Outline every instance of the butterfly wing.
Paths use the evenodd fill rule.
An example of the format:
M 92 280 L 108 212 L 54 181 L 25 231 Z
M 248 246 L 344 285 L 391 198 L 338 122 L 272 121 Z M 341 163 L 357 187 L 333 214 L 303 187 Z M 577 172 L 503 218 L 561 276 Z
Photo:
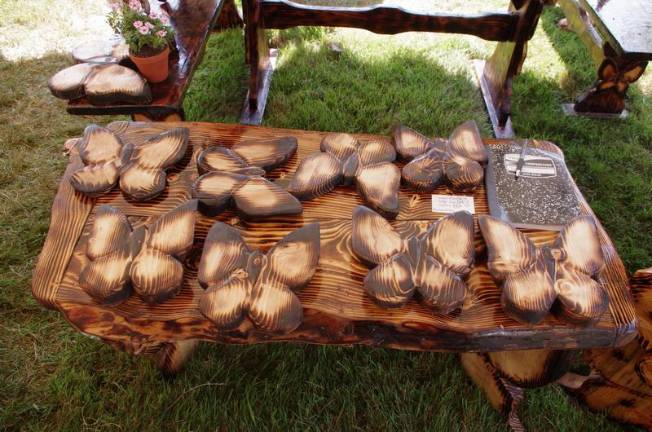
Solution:
M 495 279 L 503 281 L 502 290 L 502 303 L 506 312 L 518 320 L 534 324 L 540 322 L 548 313 L 556 297 L 554 285 L 541 256 L 534 245 L 525 235 L 508 224 L 496 218 L 484 215 L 477 219 L 488 250 L 487 267 Z
M 222 282 L 237 269 L 246 269 L 248 258 L 251 252 L 244 240 L 238 231 L 225 223 L 219 222 L 214 222 L 206 237 L 203 250 L 198 269 L 198 280 L 201 285 L 206 287 L 210 284 L 217 284 Z
M 361 142 L 357 150 L 359 163 L 361 166 L 365 166 L 382 162 L 393 162 L 396 158 L 396 150 L 388 140 L 384 138 L 377 138 L 379 139 L 370 140 Z
M 271 170 L 287 162 L 297 150 L 297 139 L 289 136 L 287 137 L 250 140 L 243 141 L 236 144 L 232 147 L 233 152 L 245 160 L 248 165 L 262 168 L 267 171 Z
M 605 311 L 608 304 L 608 298 L 601 284 L 593 278 L 597 277 L 604 266 L 604 260 L 596 226 L 591 218 L 587 216 L 581 216 L 573 220 L 563 229 L 554 245 L 560 252 L 561 262 L 557 269 L 557 279 L 555 283 L 561 308 L 564 315 L 574 322 L 586 322 L 595 320 Z
M 482 184 L 484 177 L 484 170 L 480 163 L 468 158 L 450 152 L 443 160 L 443 168 L 446 180 L 450 185 L 453 190 L 463 192 L 471 191 Z
M 111 206 L 105 205 L 98 207 L 87 244 L 86 256 L 90 259 L 80 274 L 79 281 L 80 287 L 93 298 L 104 303 L 115 303 L 127 297 L 130 292 L 128 281 L 129 266 L 131 262 L 130 237 L 132 230 L 126 216 L 119 210 Z
M 446 216 L 430 226 L 425 236 L 424 240 L 425 252 L 441 264 L 461 276 L 467 275 L 470 271 L 474 261 L 474 228 L 473 217 L 469 212 L 461 211 Z
M 443 161 L 444 153 L 439 147 L 434 147 L 421 156 L 418 156 L 404 166 L 401 173 L 404 183 L 418 191 L 425 192 L 430 192 L 443 183 L 444 177 L 444 170 Z
M 232 150 L 227 148 L 216 146 L 212 146 L 200 152 L 200 153 L 197 157 L 197 165 L 199 173 L 203 174 L 208 172 L 217 171 L 233 172 L 247 167 L 247 162 L 239 156 Z
M 251 296 L 252 286 L 250 279 L 246 273 L 242 271 L 236 271 L 225 279 L 218 282 L 211 283 L 200 298 L 199 307 L 201 313 L 214 323 L 219 328 L 225 330 L 231 329 L 237 327 L 245 317 L 249 309 L 249 304 Z
M 335 156 L 329 153 L 319 152 L 310 155 L 301 161 L 288 187 L 288 192 L 301 200 L 310 200 L 329 192 L 342 182 L 342 162 Z
M 393 163 L 385 162 L 361 167 L 356 176 L 357 188 L 364 201 L 371 207 L 385 216 L 389 218 L 395 218 L 399 211 L 399 204 L 398 193 L 400 185 L 401 174 L 399 169 Z
M 402 240 L 400 236 L 389 223 L 388 221 L 372 210 L 364 206 L 359 205 L 353 210 L 352 217 L 352 249 L 357 256 L 364 262 L 369 265 L 375 265 L 387 261 L 388 259 L 402 250 Z
M 333 156 L 342 162 L 349 158 L 354 153 L 355 153 L 359 145 L 357 139 L 352 135 L 344 133 L 330 133 L 325 135 L 320 144 L 320 150 Z
M 303 317 L 303 312 L 301 304 L 298 298 L 292 291 L 304 286 L 313 276 L 316 270 L 320 252 L 320 231 L 318 223 L 312 223 L 294 231 L 281 240 L 269 251 L 253 291 L 251 306 L 249 316 L 257 327 L 272 332 L 287 333 L 299 326 Z
M 241 187 L 237 188 L 233 194 L 234 202 L 237 209 L 243 218 L 257 218 L 287 215 L 293 215 L 300 214 L 303 209 L 299 200 L 278 185 L 262 177 L 257 176 L 253 176 L 248 178 Z
M 451 151 L 468 159 L 470 159 L 479 163 L 486 163 L 488 159 L 488 153 L 480 134 L 477 124 L 472 119 L 460 125 L 454 130 L 449 139 L 449 147 Z
M 150 138 L 140 146 L 136 147 L 133 152 L 131 162 L 124 167 L 120 179 L 120 188 L 129 197 L 137 201 L 145 201 L 157 197 L 166 187 L 166 175 L 164 170 L 178 163 L 184 156 L 187 150 L 189 133 L 187 128 L 175 128 Z
M 191 250 L 193 243 L 197 204 L 197 200 L 192 200 L 161 216 L 153 223 L 147 227 L 143 246 L 133 262 L 130 271 L 130 275 L 134 289 L 147 303 L 160 303 L 177 294 L 182 286 L 184 269 L 182 263 L 176 258 L 182 258 Z
M 384 307 L 399 307 L 404 305 L 412 297 L 415 286 L 413 279 L 410 259 L 403 253 L 399 253 L 394 255 L 371 270 L 365 277 L 363 283 L 364 288 L 369 295 L 373 298 L 375 302 Z
M 423 254 L 415 272 L 414 278 L 417 289 L 424 303 L 438 313 L 445 314 L 449 313 L 456 309 L 460 308 L 466 295 L 467 287 L 465 283 L 460 276 L 430 256 Z
M 200 176 L 193 184 L 191 188 L 191 195 L 198 200 L 202 211 L 209 215 L 213 216 L 223 211 L 229 203 L 232 197 L 234 192 L 248 181 L 248 176 L 240 174 L 220 171 L 221 172 L 209 172 Z
M 432 141 L 423 135 L 408 127 L 399 124 L 393 131 L 393 140 L 396 151 L 403 160 L 410 160 L 428 150 L 433 145 Z

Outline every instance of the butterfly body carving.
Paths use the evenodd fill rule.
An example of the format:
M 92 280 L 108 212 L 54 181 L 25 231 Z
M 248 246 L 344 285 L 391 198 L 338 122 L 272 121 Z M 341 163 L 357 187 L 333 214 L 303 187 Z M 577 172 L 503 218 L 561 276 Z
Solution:
M 488 248 L 488 268 L 493 277 L 502 283 L 502 303 L 506 312 L 520 321 L 535 324 L 544 319 L 553 308 L 561 316 L 572 323 L 585 323 L 594 321 L 602 315 L 608 306 L 608 298 L 597 278 L 604 265 L 604 261 L 596 228 L 592 219 L 586 215 L 576 218 L 563 228 L 553 245 L 538 248 L 522 233 L 510 225 L 496 218 L 484 215 L 479 218 L 480 228 Z
M 403 159 L 410 161 L 403 167 L 401 175 L 405 184 L 422 192 L 430 192 L 440 185 L 446 183 L 454 190 L 464 192 L 473 190 L 482 183 L 484 176 L 483 164 L 488 161 L 488 155 L 475 121 L 468 121 L 455 129 L 448 140 L 438 139 L 431 140 L 415 131 L 404 126 L 400 126 L 395 129 L 393 134 L 395 146 L 398 153 Z
M 229 205 L 233 205 L 244 218 L 250 218 L 300 214 L 302 210 L 301 203 L 281 187 L 263 177 L 267 171 L 286 163 L 296 151 L 297 141 L 292 136 L 277 139 L 246 141 L 234 145 L 232 149 L 221 147 L 210 147 L 202 151 L 197 158 L 197 165 L 200 176 L 192 185 L 192 195 L 199 200 L 202 211 L 209 215 L 215 215 L 225 210 Z
M 111 190 L 118 182 L 123 194 L 136 201 L 144 201 L 157 197 L 165 188 L 167 179 L 165 170 L 175 165 L 182 160 L 187 150 L 189 133 L 187 128 L 175 128 L 151 137 L 140 146 L 135 147 L 131 144 L 125 144 L 118 136 L 108 129 L 95 125 L 89 125 L 85 130 L 83 136 L 78 145 L 79 153 L 84 167 L 74 172 L 70 179 L 71 185 L 78 191 L 92 197 L 98 196 Z
M 200 311 L 218 327 L 223 330 L 229 330 L 239 326 L 247 316 L 256 327 L 273 333 L 288 333 L 299 326 L 303 318 L 303 311 L 300 301 L 294 292 L 307 284 L 315 273 L 320 253 L 320 229 L 318 223 L 309 224 L 290 233 L 270 249 L 266 255 L 259 251 L 250 249 L 238 231 L 230 226 L 221 222 L 215 222 L 207 235 L 198 272 L 199 283 L 206 289 L 200 300 Z
M 80 287 L 93 298 L 102 303 L 117 303 L 130 296 L 132 289 L 147 303 L 160 303 L 174 296 L 182 287 L 184 269 L 181 261 L 191 249 L 193 244 L 197 202 L 193 200 L 161 216 L 150 224 L 133 229 L 127 218 L 120 210 L 108 205 L 98 207 L 87 244 L 86 255 L 89 260 L 80 273 L 79 280 Z
M 320 145 L 320 152 L 311 154 L 301 161 L 288 187 L 289 192 L 301 200 L 310 200 L 329 192 L 341 184 L 356 184 L 359 193 L 367 205 L 389 218 L 394 218 L 399 212 L 398 192 L 400 184 L 400 171 L 392 162 L 396 157 L 396 153 L 391 143 L 381 140 L 360 142 L 352 135 L 341 133 L 332 133 L 325 136 Z
M 474 260 L 473 234 L 474 236 L 473 217 L 469 212 L 458 212 L 447 216 L 429 226 L 425 233 L 405 238 L 398 234 L 386 220 L 373 211 L 363 206 L 359 206 L 354 209 L 352 223 L 352 250 L 366 264 L 373 267 L 364 279 L 363 285 L 368 294 L 380 305 L 386 307 L 400 307 L 409 301 L 417 291 L 420 295 L 422 302 L 436 312 L 445 314 L 461 307 L 466 294 L 467 288 L 464 278 L 471 270 Z

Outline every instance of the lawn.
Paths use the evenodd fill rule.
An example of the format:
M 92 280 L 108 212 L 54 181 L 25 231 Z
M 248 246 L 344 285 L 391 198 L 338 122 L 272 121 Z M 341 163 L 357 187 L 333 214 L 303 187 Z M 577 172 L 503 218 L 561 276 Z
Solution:
M 74 331 L 59 314 L 42 309 L 30 295 L 30 275 L 48 228 L 50 206 L 67 160 L 61 151 L 65 139 L 78 135 L 89 122 L 105 123 L 117 118 L 83 118 L 66 115 L 64 103 L 50 96 L 46 86 L 47 77 L 70 62 L 63 50 L 94 31 L 105 2 L 101 0 L 0 0 L 0 351 L 0 429 L 15 430 L 438 430 L 506 430 L 503 421 L 466 377 L 455 355 L 412 353 L 360 347 L 347 348 L 300 345 L 266 345 L 246 347 L 202 345 L 184 372 L 174 380 L 164 380 L 147 360 L 126 355 Z M 387 134 L 393 124 L 402 122 L 429 135 L 446 135 L 463 120 L 475 119 L 486 135 L 491 134 L 486 113 L 472 74 L 471 59 L 487 58 L 494 45 L 472 37 L 416 34 L 380 36 L 363 31 L 306 29 L 270 33 L 274 45 L 280 48 L 279 67 L 273 78 L 264 126 Z M 650 71 L 630 90 L 629 117 L 624 121 L 603 121 L 563 117 L 560 107 L 590 85 L 595 75 L 588 53 L 575 35 L 557 29 L 560 9 L 546 9 L 532 43 L 521 75 L 514 82 L 513 119 L 517 135 L 554 141 L 563 149 L 573 176 L 613 239 L 629 271 L 652 265 L 652 80 Z M 247 80 L 241 29 L 213 35 L 184 103 L 188 120 L 237 123 Z M 556 386 L 530 392 L 523 417 L 530 430 L 621 430 L 620 425 L 580 409 Z M 505 0 L 417 2 L 420 8 L 468 10 L 505 9 Z M 338 42 L 344 50 L 339 57 L 328 49 L 330 42 Z

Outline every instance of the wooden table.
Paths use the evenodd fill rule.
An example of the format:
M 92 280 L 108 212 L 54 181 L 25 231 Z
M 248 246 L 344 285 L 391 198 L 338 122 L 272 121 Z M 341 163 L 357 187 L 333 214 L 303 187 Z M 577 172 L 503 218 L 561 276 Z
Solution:
M 148 220 L 185 202 L 190 196 L 190 184 L 198 176 L 194 157 L 203 147 L 215 145 L 229 146 L 246 138 L 295 136 L 300 144 L 297 153 L 284 167 L 272 171 L 269 177 L 282 185 L 287 184 L 301 159 L 318 150 L 324 133 L 234 125 L 199 123 L 139 123 L 115 122 L 108 126 L 125 140 L 138 145 L 155 132 L 181 125 L 190 128 L 190 141 L 193 157 L 186 155 L 185 167 L 168 174 L 168 187 L 161 197 L 146 203 L 131 203 L 116 189 L 94 200 L 74 191 L 68 180 L 72 172 L 82 165 L 74 147 L 53 205 L 50 229 L 33 275 L 33 294 L 43 306 L 60 311 L 76 329 L 134 354 L 156 354 L 163 371 L 174 372 L 179 368 L 198 340 L 224 343 L 247 344 L 282 341 L 327 344 L 358 344 L 408 350 L 462 352 L 502 352 L 503 359 L 527 358 L 527 366 L 543 365 L 534 382 L 540 386 L 558 377 L 564 356 L 562 350 L 620 346 L 632 340 L 636 333 L 636 321 L 625 270 L 606 232 L 598 225 L 606 267 L 601 277 L 610 299 L 609 309 L 596 323 L 582 327 L 568 324 L 551 315 L 538 325 L 524 325 L 507 316 L 500 305 L 500 290 L 488 273 L 483 243 L 476 224 L 476 265 L 468 278 L 469 292 L 461 312 L 438 316 L 414 300 L 398 310 L 378 307 L 363 291 L 362 280 L 368 270 L 352 253 L 350 243 L 351 213 L 361 200 L 351 187 L 341 186 L 334 191 L 304 204 L 304 214 L 247 223 L 228 210 L 216 217 L 197 217 L 194 251 L 185 262 L 186 276 L 182 290 L 176 297 L 157 305 L 148 305 L 134 295 L 118 306 L 103 306 L 91 299 L 77 284 L 91 225 L 98 205 L 111 204 L 125 213 L 133 223 Z M 304 319 L 299 328 L 289 334 L 272 336 L 258 330 L 246 321 L 234 331 L 221 332 L 199 312 L 198 299 L 203 291 L 196 279 L 197 264 L 207 231 L 215 220 L 222 220 L 238 228 L 249 245 L 266 250 L 289 232 L 310 222 L 319 221 L 321 226 L 321 256 L 315 277 L 298 295 L 304 309 Z M 427 223 L 444 215 L 431 212 L 431 195 L 402 189 L 400 193 L 400 212 L 393 225 L 400 231 L 424 228 Z M 496 385 L 497 376 L 486 365 L 485 360 L 496 366 L 504 363 L 481 354 L 464 354 L 464 364 L 481 386 Z M 472 193 L 477 214 L 488 213 L 485 189 L 481 188 Z M 526 233 L 538 245 L 552 241 L 558 233 L 531 230 Z M 531 145 L 562 153 L 553 143 L 533 140 Z M 582 197 L 583 213 L 594 215 Z M 504 141 L 488 139 L 485 143 L 492 145 Z M 504 405 L 508 392 L 499 394 Z M 442 187 L 437 193 L 449 193 Z
M 645 69 L 648 61 L 652 58 L 652 3 L 646 0 L 557 0 L 568 20 L 569 27 L 578 34 L 589 50 L 598 67 L 598 82 L 575 102 L 564 107 L 567 112 L 599 117 L 621 116 L 625 108 L 624 100 L 628 86 L 637 80 Z M 605 76 L 603 72 L 607 64 L 614 64 L 618 73 Z M 601 91 L 600 87 L 610 87 L 614 91 Z
M 167 0 L 163 2 L 156 0 L 150 2 L 151 11 L 165 10 L 171 18 L 171 24 L 175 31 L 175 43 L 177 49 L 170 54 L 170 66 L 168 79 L 159 84 L 150 84 L 153 101 L 149 104 L 142 105 L 126 104 L 118 104 L 107 106 L 96 106 L 91 104 L 84 98 L 70 101 L 66 110 L 71 114 L 80 115 L 131 115 L 135 120 L 170 121 L 177 121 L 185 119 L 182 102 L 193 74 L 202 57 L 209 36 L 214 27 L 228 27 L 232 21 L 237 23 L 239 17 L 232 0 Z
M 494 54 L 485 62 L 476 63 L 477 75 L 496 137 L 514 137 L 510 121 L 512 80 L 519 72 L 526 55 L 527 42 L 534 34 L 543 6 L 549 0 L 511 0 L 508 11 L 473 15 L 418 13 L 397 6 L 385 5 L 375 5 L 367 7 L 336 7 L 321 5 L 307 5 L 295 3 L 289 0 L 243 0 L 243 12 L 245 24 L 245 36 L 246 58 L 250 68 L 249 89 L 240 122 L 247 124 L 261 124 L 275 61 L 275 52 L 268 49 L 265 29 L 284 29 L 300 26 L 321 26 L 362 28 L 379 34 L 393 34 L 412 31 L 469 34 L 491 41 L 498 41 Z

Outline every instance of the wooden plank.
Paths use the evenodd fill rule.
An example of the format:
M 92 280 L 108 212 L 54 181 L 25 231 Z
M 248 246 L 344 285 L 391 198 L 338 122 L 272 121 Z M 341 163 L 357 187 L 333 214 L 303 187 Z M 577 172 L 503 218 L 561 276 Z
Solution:
M 524 349 L 571 349 L 622 345 L 634 337 L 635 321 L 624 268 L 610 241 L 602 229 L 600 235 L 607 267 L 601 278 L 610 295 L 610 309 L 596 323 L 583 327 L 574 326 L 550 316 L 535 326 L 521 324 L 506 316 L 500 305 L 500 291 L 486 269 L 483 244 L 476 225 L 475 240 L 477 263 L 468 280 L 470 289 L 461 312 L 445 315 L 436 315 L 415 300 L 400 309 L 384 309 L 373 303 L 363 290 L 362 281 L 368 270 L 350 250 L 351 211 L 362 202 L 353 188 L 341 187 L 305 205 L 303 215 L 253 222 L 242 221 L 233 213 L 225 212 L 213 218 L 201 216 L 197 220 L 195 249 L 184 263 L 187 275 L 182 290 L 176 297 L 158 305 L 147 305 L 135 295 L 116 307 L 98 305 L 78 287 L 78 275 L 86 260 L 85 245 L 94 214 L 88 220 L 69 260 L 59 263 L 57 269 L 65 268 L 65 274 L 57 290 L 56 305 L 72 324 L 83 332 L 97 336 L 131 352 L 151 352 L 170 342 L 197 339 L 235 343 L 256 343 L 272 341 L 298 341 L 329 344 L 363 344 L 415 350 L 459 351 L 494 351 Z M 319 221 L 321 225 L 321 258 L 316 274 L 306 288 L 297 293 L 304 307 L 304 321 L 298 329 L 288 335 L 274 336 L 257 331 L 247 320 L 235 331 L 221 333 L 199 313 L 198 302 L 202 290 L 196 279 L 196 270 L 206 233 L 215 220 L 225 221 L 238 228 L 249 245 L 265 251 L 291 231 L 310 222 Z M 204 123 L 138 123 L 117 122 L 108 126 L 136 146 L 153 133 L 181 125 L 191 127 L 190 142 L 196 155 L 204 146 L 219 144 L 228 147 L 244 139 L 293 135 L 299 140 L 298 154 L 284 167 L 272 171 L 269 176 L 281 185 L 287 184 L 300 159 L 317 150 L 324 133 Z M 187 157 L 185 168 L 172 172 L 168 178 L 168 189 L 162 196 L 146 204 L 128 203 L 117 189 L 97 199 L 96 205 L 110 204 L 125 212 L 136 227 L 189 199 L 189 186 L 197 176 L 194 158 Z M 429 222 L 443 216 L 430 211 L 430 195 L 400 190 L 401 211 L 393 225 L 400 232 L 424 230 Z M 537 245 L 552 242 L 557 233 L 545 231 L 526 231 Z M 484 188 L 474 192 L 477 214 L 488 212 Z M 532 145 L 560 152 L 552 143 L 534 141 Z M 67 224 L 60 217 L 53 224 Z M 47 275 L 52 269 L 36 269 Z M 592 214 L 585 202 L 583 212 Z M 489 145 L 503 141 L 485 140 Z M 362 139 L 374 136 L 358 135 Z
M 513 40 L 515 32 L 517 17 L 508 13 L 491 13 L 463 16 L 464 15 L 429 14 L 412 12 L 401 7 L 380 5 L 352 8 L 305 5 L 286 0 L 262 0 L 260 4 L 265 28 L 282 29 L 299 26 L 322 26 L 359 28 L 382 34 L 394 34 L 411 31 L 469 34 L 491 41 L 504 41 Z
M 202 57 L 209 36 L 216 22 L 225 0 L 169 0 L 163 4 L 157 1 L 150 1 L 151 9 L 157 12 L 162 9 L 170 14 L 172 26 L 175 30 L 175 41 L 177 50 L 170 53 L 169 65 L 170 69 L 168 79 L 159 84 L 150 84 L 153 99 L 151 104 L 133 105 L 120 104 L 105 106 L 95 106 L 90 104 L 86 98 L 77 99 L 69 102 L 67 110 L 70 114 L 81 115 L 107 115 L 147 113 L 152 117 L 164 117 L 177 112 L 181 109 L 184 96 L 193 74 Z

